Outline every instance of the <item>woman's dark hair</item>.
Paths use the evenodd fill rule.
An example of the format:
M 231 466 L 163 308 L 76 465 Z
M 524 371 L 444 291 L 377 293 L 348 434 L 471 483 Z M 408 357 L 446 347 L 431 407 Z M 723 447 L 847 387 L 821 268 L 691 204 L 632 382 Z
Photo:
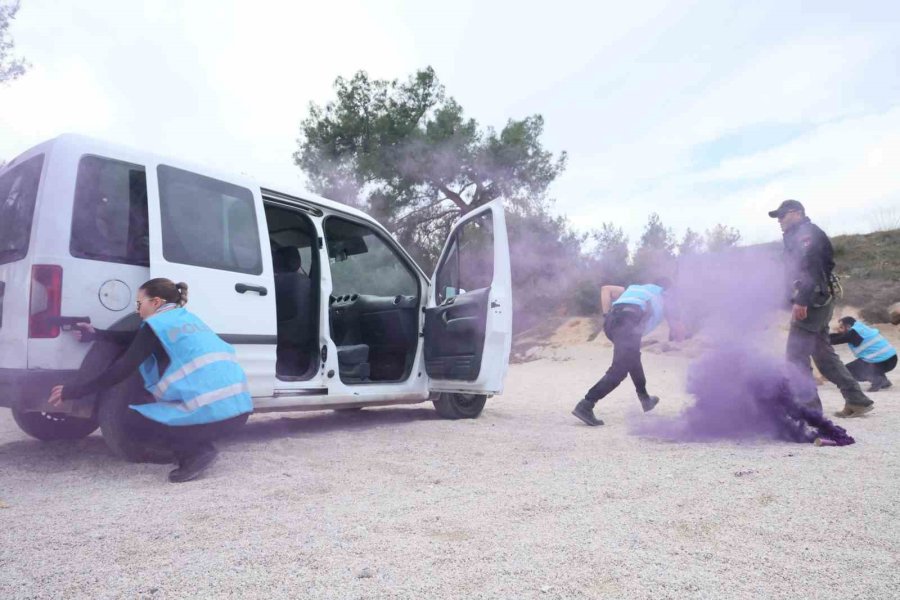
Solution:
M 841 323 L 848 327 L 852 327 L 856 322 L 856 319 L 852 317 L 848 316 L 847 316 L 840 319 L 840 323 Z
M 188 285 L 183 282 L 175 283 L 166 278 L 155 278 L 144 283 L 140 288 L 148 297 L 157 297 L 162 299 L 167 303 L 173 303 L 179 306 L 183 306 L 187 303 L 188 297 Z

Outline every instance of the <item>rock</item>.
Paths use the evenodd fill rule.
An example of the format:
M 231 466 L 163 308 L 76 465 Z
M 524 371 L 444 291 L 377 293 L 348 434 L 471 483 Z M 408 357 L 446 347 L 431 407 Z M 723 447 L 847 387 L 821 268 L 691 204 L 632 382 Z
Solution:
M 372 569 L 368 567 L 364 567 L 357 575 L 357 579 L 366 579 L 374 577 L 374 573 Z
M 900 301 L 891 305 L 888 309 L 888 313 L 890 321 L 892 324 L 896 325 L 900 324 Z

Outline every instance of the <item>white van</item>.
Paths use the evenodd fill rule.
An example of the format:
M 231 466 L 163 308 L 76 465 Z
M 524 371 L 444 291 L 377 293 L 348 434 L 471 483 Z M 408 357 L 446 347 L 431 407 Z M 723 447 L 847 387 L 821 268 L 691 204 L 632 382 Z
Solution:
M 10 408 L 23 431 L 42 440 L 79 438 L 100 428 L 111 450 L 130 460 L 146 459 L 146 451 L 127 437 L 124 422 L 142 389 L 139 375 L 88 401 L 76 401 L 54 410 L 46 403 L 52 385 L 84 380 L 108 366 L 124 349 L 108 342 L 82 344 L 64 330 L 87 317 L 96 328 L 134 330 L 140 325 L 134 307 L 137 288 L 149 278 L 162 277 L 189 283 L 190 308 L 236 349 L 249 380 L 256 412 L 343 409 L 433 401 L 438 412 L 449 419 L 478 417 L 488 396 L 501 393 L 511 351 L 512 307 L 509 250 L 503 208 L 497 201 L 467 213 L 453 228 L 431 281 L 381 225 L 359 210 L 313 195 L 289 193 L 260 187 L 252 179 L 79 136 L 64 135 L 30 149 L 0 170 L 0 405 Z

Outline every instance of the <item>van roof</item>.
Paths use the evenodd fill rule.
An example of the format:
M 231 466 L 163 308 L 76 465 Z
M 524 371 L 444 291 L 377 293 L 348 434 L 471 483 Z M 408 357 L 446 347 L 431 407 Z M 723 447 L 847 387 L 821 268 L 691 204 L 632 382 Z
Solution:
M 23 152 L 4 166 L 4 170 L 32 155 L 56 147 L 64 147 L 76 152 L 80 148 L 85 148 L 86 153 L 95 153 L 99 150 L 109 153 L 111 158 L 126 156 L 131 157 L 138 155 L 143 156 L 157 163 L 173 163 L 178 166 L 190 168 L 193 166 L 198 172 L 228 181 L 235 174 L 179 157 L 160 154 L 152 151 L 140 149 L 81 134 L 71 133 L 63 133 L 51 139 L 36 145 Z M 275 191 L 281 194 L 321 205 L 326 208 L 372 221 L 372 217 L 353 207 L 313 193 L 297 185 L 263 185 L 252 175 L 241 173 L 240 178 L 244 180 L 250 179 L 257 188 Z

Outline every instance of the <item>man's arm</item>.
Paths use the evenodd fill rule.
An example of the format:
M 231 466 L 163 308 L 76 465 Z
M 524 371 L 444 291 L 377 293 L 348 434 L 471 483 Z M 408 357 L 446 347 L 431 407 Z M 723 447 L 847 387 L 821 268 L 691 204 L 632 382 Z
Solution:
M 829 341 L 831 345 L 835 345 L 848 343 L 857 346 L 861 345 L 863 341 L 859 333 L 853 330 L 851 330 L 845 333 L 835 333 L 829 334 Z
M 604 316 L 610 311 L 613 302 L 621 296 L 624 292 L 625 288 L 621 286 L 607 285 L 601 287 L 601 311 Z
M 816 287 L 827 284 L 825 275 L 826 264 L 833 265 L 831 244 L 824 232 L 813 226 L 809 226 L 801 233 L 798 241 L 800 253 L 800 267 L 796 284 L 797 288 L 794 304 L 801 306 L 808 307 L 811 303 Z

